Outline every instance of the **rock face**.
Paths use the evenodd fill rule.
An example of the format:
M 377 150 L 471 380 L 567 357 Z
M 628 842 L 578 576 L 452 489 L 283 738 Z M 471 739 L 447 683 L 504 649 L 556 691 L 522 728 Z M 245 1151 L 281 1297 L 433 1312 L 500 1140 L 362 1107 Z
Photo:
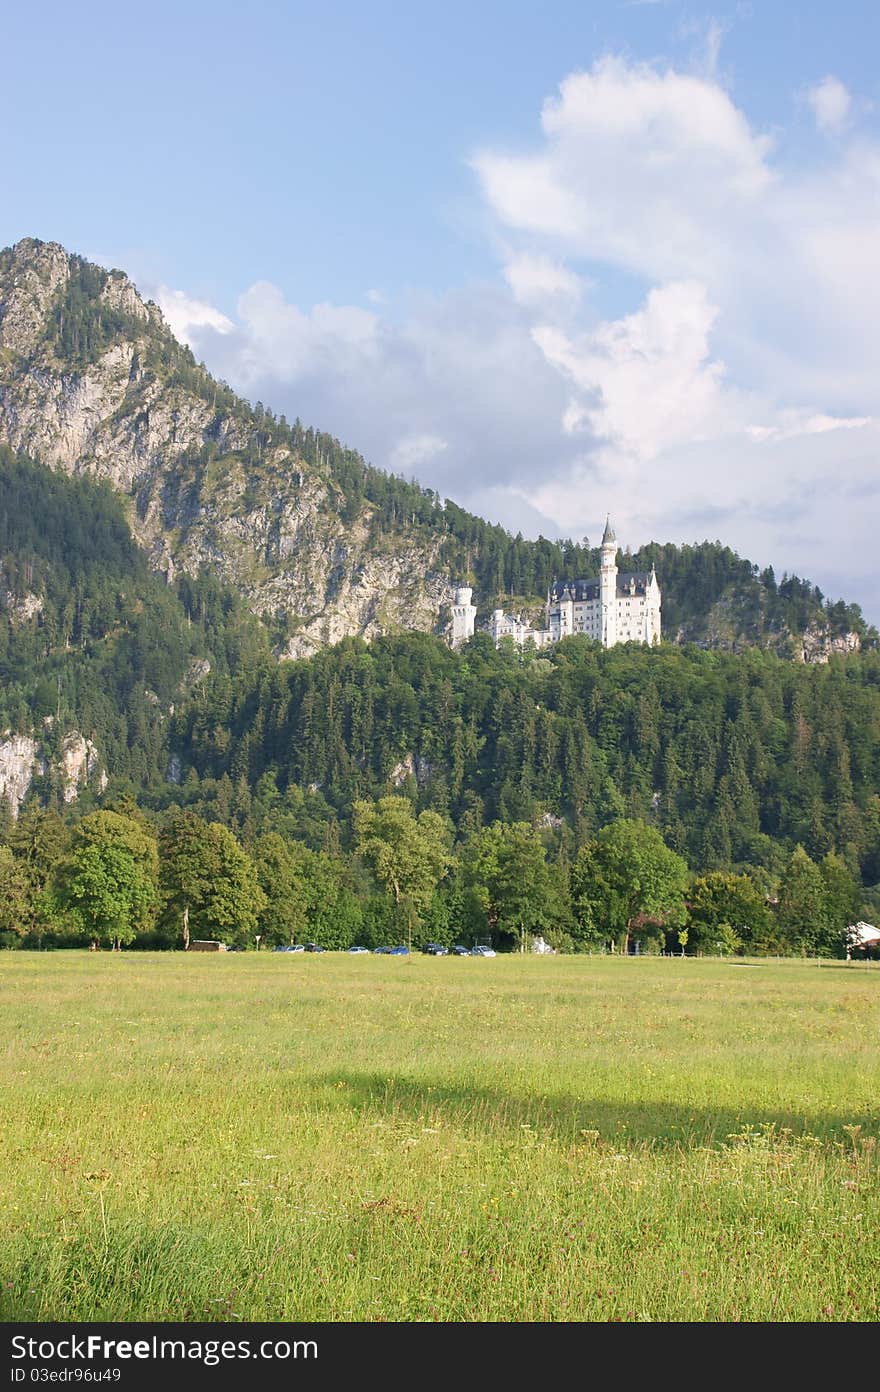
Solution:
M 155 567 L 170 579 L 180 571 L 196 574 L 204 567 L 242 592 L 254 611 L 288 631 L 282 650 L 299 657 L 354 633 L 369 637 L 396 627 L 438 630 L 453 599 L 453 587 L 438 565 L 439 541 L 385 533 L 379 556 L 371 530 L 373 511 L 367 502 L 343 522 L 344 495 L 326 470 L 309 465 L 287 445 L 274 445 L 258 414 L 212 380 L 177 343 L 155 304 L 145 303 L 122 272 L 102 272 L 59 247 L 27 239 L 0 255 L 0 441 L 57 469 L 102 477 L 131 499 L 130 525 Z
M 101 792 L 107 786 L 108 778 L 105 770 L 101 768 L 99 752 L 92 741 L 83 737 L 78 731 L 72 730 L 63 736 L 60 759 L 52 763 L 41 743 L 34 735 L 15 734 L 7 731 L 0 736 L 0 800 L 5 800 L 14 819 L 18 816 L 20 808 L 30 789 L 34 777 L 48 774 L 57 776 L 64 803 L 74 802 L 83 787 L 96 778 Z
M 7 802 L 13 817 L 17 817 L 20 806 L 26 796 L 35 773 L 44 771 L 45 766 L 38 756 L 39 747 L 34 737 L 6 732 L 0 738 L 0 798 Z
M 425 786 L 430 780 L 434 768 L 428 760 L 408 752 L 389 772 L 388 780 L 396 789 L 401 787 L 412 777 L 420 788 Z
M 63 738 L 60 768 L 64 802 L 69 803 L 75 801 L 82 786 L 88 784 L 97 772 L 99 788 L 102 792 L 108 783 L 106 772 L 98 770 L 99 758 L 98 750 L 91 740 L 87 740 L 78 731 L 71 731 Z
M 812 625 L 804 632 L 797 657 L 800 661 L 810 664 L 826 664 L 832 655 L 856 652 L 860 650 L 861 642 L 859 635 L 852 631 L 834 636 L 827 627 Z
M 5 609 L 11 622 L 15 624 L 24 624 L 38 616 L 42 611 L 44 606 L 42 598 L 35 594 L 29 592 L 21 596 L 17 596 L 10 591 L 6 591 L 3 597 Z

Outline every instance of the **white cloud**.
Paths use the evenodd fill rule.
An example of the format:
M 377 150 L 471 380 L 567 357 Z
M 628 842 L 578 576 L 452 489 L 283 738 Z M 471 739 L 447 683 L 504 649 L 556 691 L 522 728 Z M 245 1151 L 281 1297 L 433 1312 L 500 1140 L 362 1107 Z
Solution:
M 826 132 L 836 132 L 845 124 L 850 113 L 852 101 L 848 89 L 836 76 L 828 75 L 820 82 L 808 90 L 807 97 L 819 129 Z
M 181 290 L 174 290 L 162 284 L 156 292 L 156 300 L 166 320 L 179 341 L 191 345 L 198 330 L 207 328 L 222 335 L 232 332 L 234 326 L 231 320 L 209 303 L 189 297 Z
M 381 322 L 374 313 L 355 306 L 336 306 L 326 303 L 317 304 L 308 315 L 286 301 L 278 287 L 268 282 L 257 282 L 239 298 L 238 311 L 247 333 L 243 362 L 244 381 L 258 380 L 269 365 L 280 378 L 291 378 L 323 368 L 334 372 L 355 369 L 377 353 Z
M 772 144 L 768 137 L 755 133 L 723 88 L 705 78 L 604 58 L 589 71 L 572 75 L 561 83 L 558 97 L 545 102 L 542 114 L 543 150 L 523 155 L 498 154 L 483 150 L 472 161 L 490 206 L 505 228 L 538 235 L 556 248 L 589 260 L 606 261 L 661 280 L 699 274 L 718 260 L 706 227 L 715 220 L 751 216 L 754 205 L 773 178 L 766 161 Z
M 597 438 L 614 444 L 617 455 L 645 462 L 671 446 L 717 433 L 727 410 L 722 391 L 723 365 L 709 357 L 709 336 L 716 314 L 703 286 L 695 282 L 677 282 L 652 290 L 640 311 L 616 321 L 605 322 L 579 340 L 573 340 L 557 328 L 538 326 L 533 335 L 547 358 L 565 374 L 580 394 L 569 406 L 565 422 L 569 432 L 587 425 Z
M 790 439 L 806 435 L 823 434 L 831 431 L 861 429 L 874 423 L 871 417 L 857 417 L 847 418 L 835 417 L 819 413 L 807 415 L 797 411 L 782 411 L 780 415 L 780 424 L 773 426 L 750 425 L 746 428 L 746 432 L 752 439 L 760 441 Z
M 392 323 L 355 306 L 319 305 L 307 312 L 286 301 L 279 287 L 259 282 L 239 298 L 239 322 L 233 333 L 220 335 L 208 324 L 198 334 L 197 351 L 214 371 L 252 399 L 259 398 L 277 410 L 333 432 L 380 467 L 410 475 L 468 507 L 497 487 L 504 496 L 504 519 L 514 526 L 554 528 L 548 517 L 539 518 L 522 494 L 537 472 L 554 467 L 562 476 L 573 465 L 588 439 L 571 440 L 562 427 L 569 387 L 533 341 L 530 318 L 505 289 L 477 287 L 441 298 L 414 297 L 400 323 Z
M 571 306 L 576 305 L 584 290 L 583 280 L 563 264 L 546 256 L 521 253 L 513 256 L 504 267 L 503 273 L 516 301 L 523 305 L 541 306 L 554 301 L 561 300 Z
M 391 452 L 390 459 L 390 466 L 393 472 L 408 474 L 413 470 L 428 463 L 448 447 L 448 442 L 438 435 L 422 434 L 408 436 L 398 442 Z

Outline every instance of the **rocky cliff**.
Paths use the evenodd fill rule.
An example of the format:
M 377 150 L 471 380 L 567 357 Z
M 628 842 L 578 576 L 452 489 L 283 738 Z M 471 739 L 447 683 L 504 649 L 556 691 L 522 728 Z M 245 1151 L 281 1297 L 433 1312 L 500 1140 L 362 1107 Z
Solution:
M 453 586 L 438 564 L 439 539 L 385 533 L 377 547 L 371 505 L 362 501 L 354 515 L 328 472 L 304 461 L 285 436 L 211 378 L 175 340 L 156 305 L 144 302 L 124 273 L 99 270 L 55 244 L 26 239 L 0 255 L 0 441 L 69 474 L 87 473 L 107 480 L 131 499 L 130 525 L 155 567 L 170 577 L 180 570 L 195 574 L 206 567 L 242 592 L 255 612 L 273 623 L 283 651 L 296 657 L 351 634 L 369 637 L 396 627 L 435 630 L 447 621 Z
M 99 790 L 103 791 L 108 781 L 106 772 L 100 765 L 99 753 L 94 743 L 76 730 L 67 731 L 61 741 L 60 751 L 54 759 L 39 735 L 21 735 L 8 730 L 0 734 L 0 800 L 8 806 L 12 816 L 16 817 L 31 788 L 34 778 L 48 776 L 57 786 L 59 794 L 65 803 L 75 801 L 83 787 L 96 779 Z

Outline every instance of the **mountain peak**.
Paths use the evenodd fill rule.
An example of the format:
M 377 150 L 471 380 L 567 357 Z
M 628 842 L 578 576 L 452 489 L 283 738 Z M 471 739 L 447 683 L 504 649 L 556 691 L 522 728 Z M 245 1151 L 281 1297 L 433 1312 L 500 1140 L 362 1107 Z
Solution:
M 170 334 L 156 305 L 145 303 L 130 278 L 119 269 L 107 270 L 66 249 L 58 242 L 44 242 L 35 238 L 25 238 L 0 252 L 0 346 L 21 357 L 30 357 L 44 345 L 51 345 L 54 330 L 58 331 L 61 363 L 69 356 L 70 339 L 64 340 L 65 323 L 69 331 L 72 317 L 85 318 L 86 306 L 90 306 L 92 317 L 104 320 L 103 333 L 94 340 L 102 349 L 110 346 L 110 338 L 130 336 L 139 326 Z
M 144 300 L 124 272 L 101 268 L 55 244 L 27 238 L 0 253 L 0 442 L 67 473 L 88 473 L 106 479 L 132 500 L 131 527 L 156 568 L 168 575 L 209 571 L 239 590 L 258 614 L 272 620 L 282 650 L 297 656 L 351 634 L 369 637 L 395 627 L 437 628 L 453 593 L 452 579 L 438 568 L 443 533 L 415 535 L 397 515 L 382 530 L 386 545 L 377 545 L 375 510 L 363 494 L 364 463 L 333 440 L 248 404 L 196 362 L 190 350 L 175 339 L 157 306 Z M 337 460 L 347 472 L 344 481 L 333 475 Z

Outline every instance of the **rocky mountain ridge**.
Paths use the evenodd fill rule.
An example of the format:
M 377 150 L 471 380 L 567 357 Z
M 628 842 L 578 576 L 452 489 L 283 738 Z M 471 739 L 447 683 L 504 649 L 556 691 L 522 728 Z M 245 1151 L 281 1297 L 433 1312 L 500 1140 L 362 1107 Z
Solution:
M 298 657 L 350 634 L 368 637 L 393 627 L 438 628 L 453 597 L 451 582 L 436 565 L 440 543 L 405 535 L 386 536 L 380 555 L 372 544 L 370 504 L 364 502 L 357 517 L 342 520 L 343 498 L 331 479 L 270 435 L 249 409 L 211 379 L 174 338 L 154 303 L 145 303 L 123 272 L 103 272 L 55 245 L 27 239 L 0 255 L 0 442 L 65 472 L 103 478 L 129 497 L 131 528 L 155 567 L 170 577 L 181 570 L 196 575 L 204 567 L 242 592 L 255 612 L 270 620 L 283 619 L 287 632 L 283 652 Z

